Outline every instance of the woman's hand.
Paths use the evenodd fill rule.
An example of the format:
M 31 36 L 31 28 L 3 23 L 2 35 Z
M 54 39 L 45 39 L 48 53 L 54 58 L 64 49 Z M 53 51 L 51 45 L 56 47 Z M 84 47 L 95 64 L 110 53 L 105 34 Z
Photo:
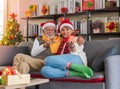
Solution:
M 71 43 L 72 41 L 72 44 L 75 40 L 74 41 L 75 37 L 76 36 L 69 36 L 69 38 L 68 42 Z
M 69 36 L 69 40 L 68 41 L 70 50 L 73 52 L 76 50 L 75 46 L 74 42 L 75 44 L 75 36 Z
M 81 36 L 78 36 L 77 40 L 76 40 L 79 46 L 85 43 L 85 39 Z

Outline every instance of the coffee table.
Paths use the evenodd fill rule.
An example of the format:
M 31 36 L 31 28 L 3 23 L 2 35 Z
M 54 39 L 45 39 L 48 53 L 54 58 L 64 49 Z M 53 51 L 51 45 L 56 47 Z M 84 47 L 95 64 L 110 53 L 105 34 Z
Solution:
M 38 88 L 40 84 L 46 83 L 49 82 L 49 79 L 35 78 L 36 79 L 31 79 L 30 83 L 29 84 L 25 84 L 13 85 L 6 86 L 2 85 L 0 85 L 0 89 L 25 89 L 27 87 L 31 86 L 35 86 L 35 89 L 40 89 Z

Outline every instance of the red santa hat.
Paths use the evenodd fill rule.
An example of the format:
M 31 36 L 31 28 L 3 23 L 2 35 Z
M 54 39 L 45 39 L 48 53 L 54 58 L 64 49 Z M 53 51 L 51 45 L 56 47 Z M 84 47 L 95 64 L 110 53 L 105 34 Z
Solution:
M 51 26 L 55 27 L 55 22 L 53 21 L 49 21 L 41 23 L 41 28 L 44 30 L 46 27 Z
M 58 27 L 58 32 L 60 32 L 63 27 L 66 26 L 70 27 L 73 31 L 74 29 L 73 24 L 71 23 L 69 19 L 66 19 L 60 23 Z

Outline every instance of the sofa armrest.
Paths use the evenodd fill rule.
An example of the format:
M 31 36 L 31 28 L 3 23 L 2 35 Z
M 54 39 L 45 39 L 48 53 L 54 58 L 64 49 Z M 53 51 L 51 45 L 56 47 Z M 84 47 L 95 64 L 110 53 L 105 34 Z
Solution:
M 13 62 L 14 57 L 17 53 L 21 53 L 28 54 L 28 47 L 24 46 L 19 46 L 21 47 L 15 46 L 0 46 L 0 66 L 11 66 Z
M 110 56 L 106 58 L 104 62 L 105 64 L 105 82 L 106 86 L 105 84 L 106 88 L 104 89 L 120 89 L 120 55 L 113 55 L 115 56 Z

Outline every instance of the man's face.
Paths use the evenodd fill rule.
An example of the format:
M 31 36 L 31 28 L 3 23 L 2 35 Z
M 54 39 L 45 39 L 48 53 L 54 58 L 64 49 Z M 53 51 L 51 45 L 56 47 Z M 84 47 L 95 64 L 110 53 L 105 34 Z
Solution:
M 43 31 L 46 36 L 50 38 L 54 37 L 55 33 L 55 27 L 51 26 L 49 26 L 45 28 L 44 31 Z

